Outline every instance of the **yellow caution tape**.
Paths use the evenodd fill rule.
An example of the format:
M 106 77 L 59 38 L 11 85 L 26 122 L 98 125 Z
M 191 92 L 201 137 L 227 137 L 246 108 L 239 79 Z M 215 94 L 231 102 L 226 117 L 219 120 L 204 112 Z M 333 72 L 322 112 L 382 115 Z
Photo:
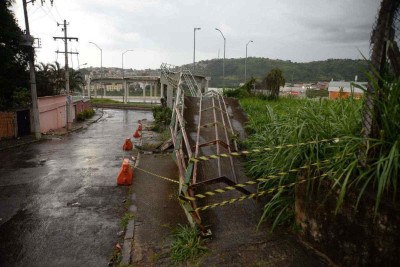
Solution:
M 190 161 L 195 162 L 206 161 L 214 159 L 222 158 L 235 157 L 241 156 L 268 151 L 271 151 L 275 149 L 279 149 L 295 147 L 307 145 L 311 144 L 315 144 L 328 142 L 332 142 L 336 143 L 340 141 L 340 139 L 338 138 L 334 138 L 332 139 L 328 139 L 316 140 L 307 142 L 303 142 L 295 144 L 286 144 L 273 147 L 268 147 L 256 149 L 242 151 L 227 153 L 217 154 L 204 156 L 200 156 L 196 158 L 194 157 L 191 158 Z
M 305 165 L 304 165 L 300 167 L 270 175 L 250 181 L 248 181 L 230 186 L 227 186 L 223 188 L 196 194 L 193 196 L 181 196 L 182 199 L 193 201 L 197 199 L 198 198 L 200 199 L 205 198 L 208 196 L 213 196 L 217 194 L 224 193 L 238 188 L 242 188 L 251 185 L 258 184 L 258 182 L 266 182 L 266 181 L 282 177 L 288 175 L 288 174 L 298 172 L 302 170 L 310 168 L 312 166 L 316 166 L 330 162 L 332 160 L 325 160 L 318 162 Z M 336 157 L 332 159 L 339 158 L 340 157 Z
M 303 179 L 292 183 L 273 188 L 248 195 L 243 196 L 238 198 L 234 198 L 224 201 L 216 203 L 215 203 L 201 207 L 199 207 L 193 210 L 194 212 L 203 211 L 205 210 L 223 206 L 234 203 L 249 199 L 253 199 L 255 198 L 264 196 L 275 191 L 281 190 L 281 189 L 294 186 L 297 184 L 299 184 L 319 178 L 321 178 L 330 175 L 328 174 L 322 174 L 322 175 L 307 179 Z
M 156 174 L 152 172 L 146 170 L 139 167 L 132 167 L 134 168 L 144 172 L 151 175 L 165 180 L 171 182 L 179 184 L 179 181 L 178 180 L 174 180 L 170 178 Z

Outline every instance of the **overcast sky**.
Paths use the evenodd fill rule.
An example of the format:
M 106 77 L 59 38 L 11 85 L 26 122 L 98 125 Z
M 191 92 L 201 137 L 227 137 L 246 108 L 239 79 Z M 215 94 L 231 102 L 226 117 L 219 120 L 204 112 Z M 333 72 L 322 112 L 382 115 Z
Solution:
M 226 58 L 244 58 L 246 43 L 250 40 L 255 41 L 248 46 L 248 56 L 264 57 L 304 62 L 334 58 L 361 58 L 360 52 L 367 56 L 369 52 L 369 38 L 380 1 L 374 0 L 196 0 L 55 0 L 52 7 L 49 0 L 43 6 L 36 0 L 35 5 L 28 4 L 31 34 L 42 39 L 42 48 L 37 50 L 38 61 L 51 62 L 56 60 L 55 50 L 63 50 L 64 46 L 61 40 L 53 41 L 53 36 L 62 36 L 61 27 L 57 27 L 57 23 L 65 19 L 70 23 L 68 30 L 69 37 L 79 37 L 79 42 L 67 43 L 73 52 L 79 51 L 79 64 L 88 63 L 88 66 L 100 66 L 100 51 L 88 41 L 96 42 L 103 50 L 103 67 L 121 67 L 121 53 L 129 48 L 135 50 L 124 55 L 124 67 L 137 69 L 158 68 L 162 62 L 178 65 L 193 62 L 193 27 L 203 28 L 196 32 L 196 60 L 218 58 L 218 50 L 223 58 L 223 38 L 214 28 L 220 28 L 226 38 Z M 22 0 L 16 0 L 13 9 L 22 29 L 25 29 L 23 17 Z M 73 56 L 73 67 L 77 67 L 77 56 Z M 63 55 L 59 54 L 58 59 L 64 65 Z

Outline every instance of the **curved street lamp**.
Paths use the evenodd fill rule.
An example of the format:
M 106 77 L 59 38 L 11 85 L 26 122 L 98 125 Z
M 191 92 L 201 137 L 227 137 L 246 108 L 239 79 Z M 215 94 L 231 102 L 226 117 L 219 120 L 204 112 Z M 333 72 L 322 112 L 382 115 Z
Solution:
M 251 39 L 246 45 L 246 50 L 245 65 L 245 78 L 244 83 L 246 83 L 247 79 L 247 51 L 249 43 L 253 42 Z
M 124 51 L 122 54 L 122 79 L 124 79 L 124 54 L 131 51 L 135 51 L 132 49 L 131 49 Z M 127 99 L 128 97 L 126 84 L 127 83 L 123 82 L 124 89 L 124 93 L 123 102 L 126 103 L 127 103 Z
M 93 42 L 89 42 L 89 43 L 94 45 L 100 50 L 101 54 L 101 68 L 100 73 L 101 71 L 100 75 L 101 73 L 101 88 L 103 88 L 103 75 L 102 60 L 102 50 L 97 44 Z M 95 88 L 95 97 L 97 97 L 97 91 Z M 104 90 L 103 93 L 105 96 L 105 89 L 102 90 Z
M 193 58 L 193 73 L 195 70 L 195 55 L 196 39 L 196 30 L 201 30 L 201 28 L 197 27 L 195 27 L 194 30 L 194 43 Z
M 215 28 L 215 30 L 219 31 L 222 36 L 224 40 L 224 51 L 223 66 L 223 87 L 225 90 L 225 68 L 224 64 L 225 60 L 225 53 L 226 43 L 226 39 L 221 30 L 217 28 Z

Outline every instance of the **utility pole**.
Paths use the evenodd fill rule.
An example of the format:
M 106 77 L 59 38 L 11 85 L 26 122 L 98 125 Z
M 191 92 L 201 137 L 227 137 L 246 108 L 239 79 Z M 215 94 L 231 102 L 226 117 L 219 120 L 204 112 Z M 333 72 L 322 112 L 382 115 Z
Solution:
M 64 41 L 64 52 L 56 51 L 56 53 L 64 53 L 65 57 L 65 76 L 66 82 L 67 104 L 66 113 L 67 117 L 67 130 L 71 130 L 72 124 L 71 107 L 72 109 L 72 97 L 70 93 L 69 75 L 68 58 L 68 54 L 78 54 L 78 52 L 68 52 L 68 45 L 67 41 L 69 40 L 69 41 L 73 40 L 78 41 L 78 38 L 74 37 L 68 37 L 67 32 L 67 27 L 68 23 L 64 20 L 63 24 L 57 23 L 57 26 L 63 26 L 64 36 L 65 37 L 53 37 L 54 40 L 61 39 Z
M 23 0 L 23 6 L 25 22 L 26 32 L 26 36 L 25 34 L 26 39 L 32 40 L 29 45 L 30 47 L 29 52 L 29 63 L 30 77 L 31 99 L 32 103 L 31 106 L 33 121 L 33 130 L 36 139 L 41 139 L 40 124 L 37 95 L 36 82 L 35 72 L 34 65 L 34 57 L 33 38 L 30 34 L 29 22 L 28 18 L 27 5 L 27 1 Z M 34 0 L 31 0 L 30 3 L 34 3 Z

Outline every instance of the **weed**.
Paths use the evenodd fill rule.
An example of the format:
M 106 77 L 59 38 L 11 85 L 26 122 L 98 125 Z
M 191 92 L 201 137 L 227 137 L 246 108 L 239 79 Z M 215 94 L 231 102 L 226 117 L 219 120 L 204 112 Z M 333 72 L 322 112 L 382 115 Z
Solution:
M 120 224 L 125 230 L 130 220 L 134 218 L 134 215 L 131 213 L 125 213 L 120 222 Z
M 194 260 L 209 250 L 206 247 L 202 246 L 202 241 L 197 228 L 193 228 L 189 226 L 185 226 L 179 225 L 175 231 L 173 235 L 174 240 L 171 246 L 171 258 L 172 262 L 176 264 L 184 262 L 190 260 Z
M 109 260 L 112 265 L 115 266 L 115 265 L 120 266 L 120 261 L 121 263 L 122 257 L 121 250 L 116 247 L 115 246 L 109 259 Z

